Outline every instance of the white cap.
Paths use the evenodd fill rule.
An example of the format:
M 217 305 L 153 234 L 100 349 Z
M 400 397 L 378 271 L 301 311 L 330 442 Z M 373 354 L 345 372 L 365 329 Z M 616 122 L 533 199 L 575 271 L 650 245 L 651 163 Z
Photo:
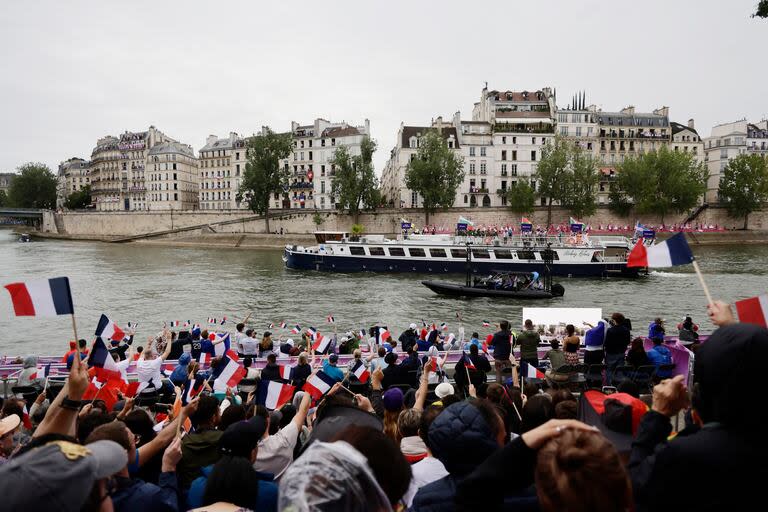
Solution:
M 438 385 L 435 389 L 435 393 L 438 398 L 442 399 L 449 395 L 454 394 L 454 389 L 451 384 L 447 382 L 443 382 Z
M 413 330 L 417 329 L 417 325 L 415 323 L 411 323 L 409 326 L 409 328 Z
M 294 340 L 289 338 L 288 340 L 287 338 L 286 344 L 291 345 L 289 346 L 294 346 Z

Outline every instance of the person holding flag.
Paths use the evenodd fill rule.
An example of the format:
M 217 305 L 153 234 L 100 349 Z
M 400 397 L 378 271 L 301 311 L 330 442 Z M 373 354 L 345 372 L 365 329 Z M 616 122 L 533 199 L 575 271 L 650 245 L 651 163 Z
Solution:
M 170 342 L 170 332 L 167 328 L 163 330 L 162 336 L 165 342 L 165 348 L 163 354 L 157 354 L 153 348 L 153 344 L 155 340 L 154 336 L 149 336 L 147 345 L 141 354 L 136 364 L 136 371 L 139 383 L 139 393 L 155 390 L 159 393 L 163 392 L 169 395 L 172 391 L 172 387 L 169 383 L 164 385 L 162 371 L 164 362 L 170 354 L 172 345 Z

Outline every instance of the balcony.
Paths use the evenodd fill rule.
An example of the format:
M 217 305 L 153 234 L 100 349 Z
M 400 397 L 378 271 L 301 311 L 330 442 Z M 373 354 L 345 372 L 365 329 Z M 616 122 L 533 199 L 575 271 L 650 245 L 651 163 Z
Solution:
M 486 194 L 490 193 L 488 188 L 470 187 L 468 193 L 473 194 Z
M 314 188 L 312 183 L 310 182 L 297 182 L 299 183 L 294 183 L 290 185 L 291 190 L 292 189 L 312 189 Z
M 493 125 L 493 132 L 498 133 L 531 133 L 554 134 L 554 126 L 550 124 L 530 125 L 526 124 L 504 123 L 497 123 Z

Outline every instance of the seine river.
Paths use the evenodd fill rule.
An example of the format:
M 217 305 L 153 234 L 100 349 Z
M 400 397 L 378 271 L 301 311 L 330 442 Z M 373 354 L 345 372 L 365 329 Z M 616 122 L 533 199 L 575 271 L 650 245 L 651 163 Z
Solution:
M 89 242 L 43 241 L 20 244 L 9 229 L 0 231 L 0 284 L 49 277 L 68 276 L 71 284 L 79 335 L 91 339 L 100 313 L 105 313 L 123 327 L 128 321 L 139 322 L 139 340 L 161 329 L 164 321 L 179 320 L 206 323 L 208 317 L 229 317 L 226 327 L 233 329 L 233 321 L 252 311 L 252 323 L 259 333 L 275 322 L 275 333 L 289 335 L 277 327 L 280 321 L 331 330 L 325 318 L 332 314 L 339 332 L 383 322 L 397 335 L 411 322 L 447 322 L 450 331 L 457 331 L 456 311 L 461 313 L 466 330 L 490 331 L 480 323 L 508 319 L 515 325 L 522 324 L 522 306 L 553 307 L 600 307 L 605 315 L 619 310 L 632 319 L 637 334 L 657 315 L 676 323 L 688 313 L 707 330 L 711 327 L 705 317 L 705 299 L 692 269 L 687 266 L 654 273 L 640 280 L 558 279 L 565 286 L 565 297 L 537 303 L 483 299 L 464 300 L 438 297 L 420 284 L 423 275 L 335 274 L 284 269 L 280 250 L 255 250 L 163 247 Z M 768 246 L 721 246 L 693 248 L 713 295 L 729 302 L 768 291 Z M 22 355 L 30 353 L 63 354 L 71 335 L 70 317 L 44 318 L 14 317 L 8 294 L 3 289 L 0 294 L 0 355 Z M 461 282 L 462 275 L 450 277 Z

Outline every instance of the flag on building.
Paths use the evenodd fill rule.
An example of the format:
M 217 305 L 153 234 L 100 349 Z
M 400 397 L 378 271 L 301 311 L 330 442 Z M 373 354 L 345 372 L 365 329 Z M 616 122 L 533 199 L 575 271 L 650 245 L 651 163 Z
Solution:
M 523 376 L 527 378 L 536 379 L 544 379 L 545 377 L 544 373 L 542 372 L 536 367 L 524 361 L 521 364 L 521 371 Z
M 114 322 L 109 319 L 106 315 L 102 314 L 97 325 L 95 332 L 95 336 L 105 339 L 109 339 L 117 341 L 122 340 L 125 336 L 125 332 L 117 326 Z
M 361 383 L 365 384 L 368 380 L 370 375 L 368 370 L 362 360 L 358 360 L 355 365 L 351 369 L 351 371 Z
M 213 387 L 214 391 L 226 391 L 227 388 L 231 388 L 237 385 L 245 376 L 247 372 L 238 362 L 227 355 L 224 355 L 212 374 L 214 381 Z
M 476 368 L 474 364 L 469 356 L 467 353 L 463 351 L 462 355 L 462 359 L 464 363 L 465 368 L 469 370 L 476 370 Z
M 319 332 L 314 335 L 314 342 L 311 348 L 317 353 L 325 353 L 329 346 L 332 338 L 324 336 Z
M 4 286 L 10 294 L 16 316 L 52 316 L 70 314 L 74 314 L 73 304 L 67 276 L 56 278 L 13 283 Z
M 175 327 L 179 327 L 180 323 L 180 321 L 176 320 L 169 322 L 169 326 L 172 328 Z M 129 326 L 130 328 L 130 325 Z
M 122 375 L 116 363 L 109 352 L 101 338 L 97 338 L 92 347 L 87 360 L 87 364 L 89 368 L 95 368 L 95 374 L 99 381 L 104 382 L 118 379 L 122 382 Z
M 327 322 L 330 323 L 335 323 L 335 320 L 333 315 L 328 315 L 327 318 Z
M 205 382 L 205 376 L 203 375 L 196 374 L 194 380 L 188 378 L 184 383 L 181 395 L 181 403 L 184 407 L 203 390 Z
M 637 267 L 660 268 L 688 264 L 694 261 L 694 257 L 685 237 L 684 233 L 681 232 L 671 237 L 665 241 L 648 247 L 644 245 L 642 240 L 638 240 L 635 246 L 630 253 L 627 260 L 627 267 Z
M 281 329 L 285 329 L 287 325 L 285 321 L 281 321 L 279 325 Z
M 297 335 L 298 334 L 301 332 L 301 328 L 299 324 L 296 324 L 291 330 L 290 332 L 293 334 Z
M 295 390 L 295 386 L 274 381 L 264 380 L 259 384 L 256 396 L 256 403 L 265 407 L 270 410 L 278 409 L 283 405 L 291 400 Z
M 768 295 L 763 295 L 746 299 L 735 302 L 738 317 L 740 322 L 755 324 L 765 328 L 768 327 Z
M 279 375 L 280 373 L 281 378 L 287 380 L 291 380 L 294 367 L 293 366 L 283 365 L 278 365 Z
M 483 320 L 482 322 L 482 326 L 484 327 L 488 327 L 490 326 L 490 322 L 486 320 Z
M 320 399 L 326 393 L 331 389 L 336 382 L 333 378 L 324 373 L 322 370 L 318 370 L 317 372 L 309 377 L 305 383 L 302 389 L 307 392 L 316 400 Z

